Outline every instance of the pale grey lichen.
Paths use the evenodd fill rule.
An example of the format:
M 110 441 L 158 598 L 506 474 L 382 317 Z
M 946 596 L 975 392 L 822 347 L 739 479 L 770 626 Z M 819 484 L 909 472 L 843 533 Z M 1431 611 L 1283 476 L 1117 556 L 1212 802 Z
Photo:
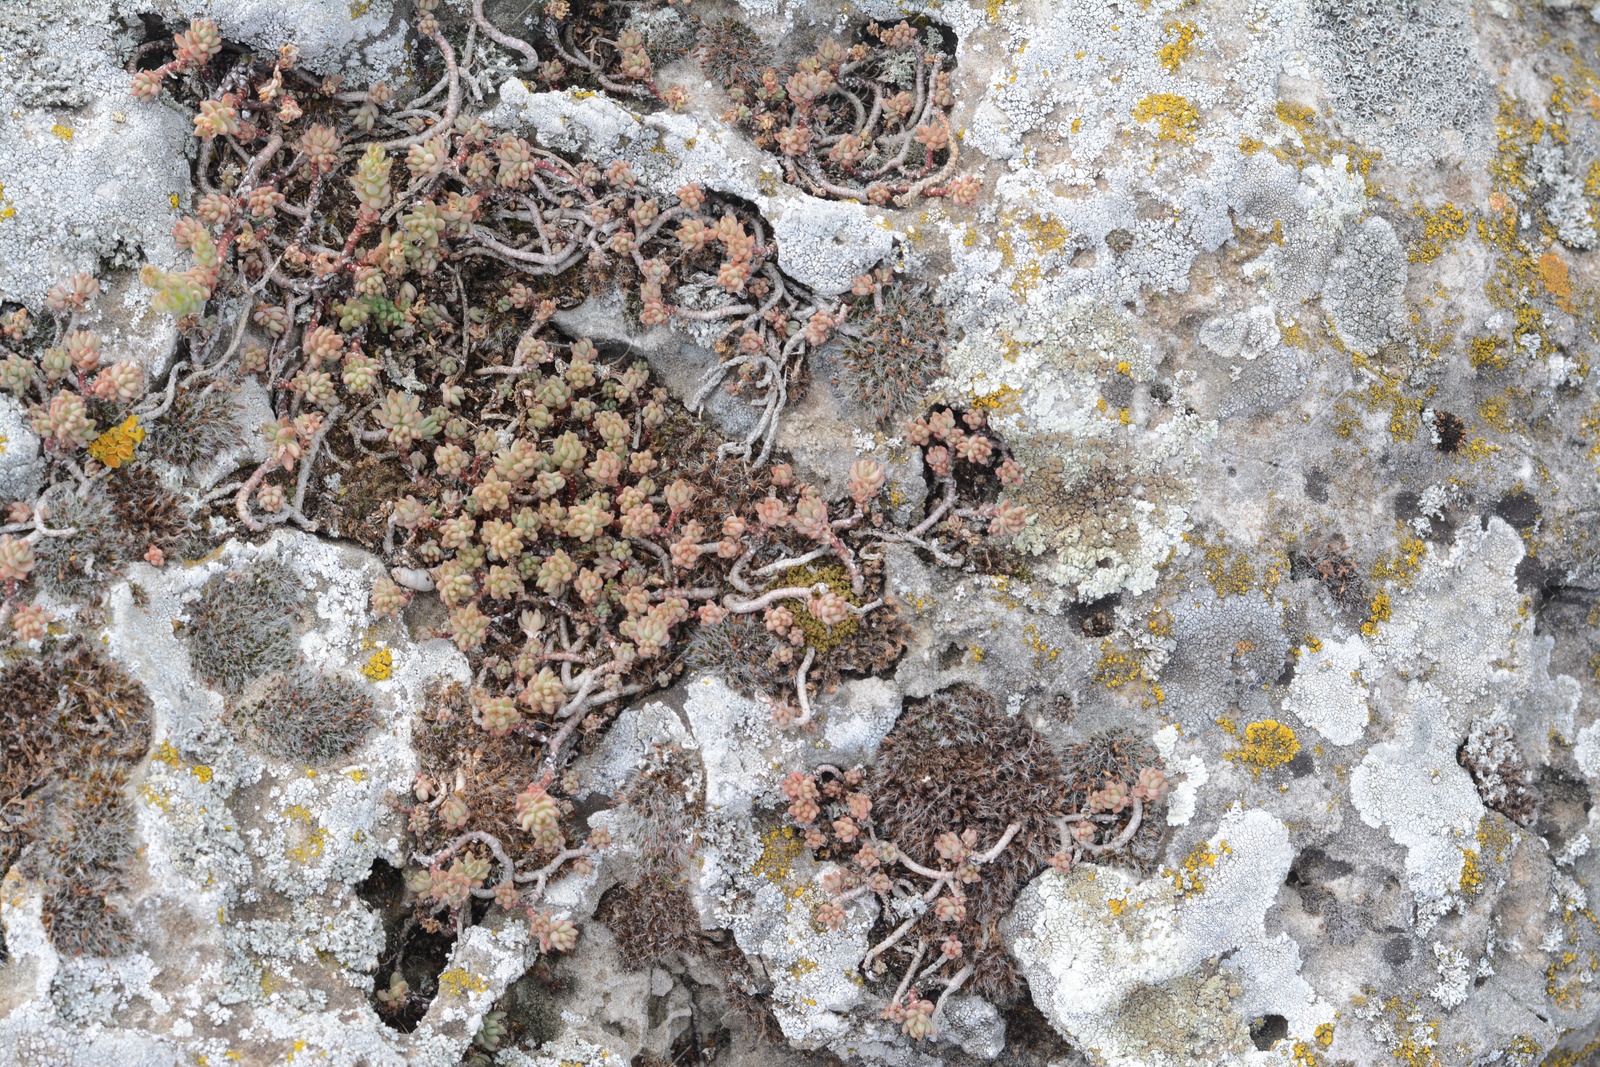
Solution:
M 23 0 L 0 9 L 0 40 L 5 40 L 6 69 L 14 72 L 0 89 L 0 235 L 0 296 L 21 301 L 39 313 L 47 290 L 75 272 L 100 273 L 100 261 L 126 256 L 132 266 L 146 259 L 175 267 L 177 255 L 170 234 L 176 204 L 190 202 L 190 176 L 183 148 L 192 128 L 184 116 L 167 108 L 136 108 L 127 90 L 127 74 L 114 56 L 132 43 L 119 28 L 111 0 L 69 5 L 56 0 Z
M 149 6 L 175 20 L 209 16 L 227 28 L 229 36 L 269 52 L 291 44 L 299 49 L 302 61 L 313 70 L 379 80 L 396 76 L 405 60 L 405 24 L 395 26 L 396 3 L 392 0 L 299 0 L 290 7 L 274 0 L 157 0 Z
M 1406 325 L 1405 289 L 1408 275 L 1407 256 L 1391 224 L 1377 216 L 1345 232 L 1341 247 L 1329 265 L 1324 300 L 1339 336 L 1348 349 L 1370 355 L 1381 346 L 1402 335 Z
M 1462 6 L 1440 0 L 1318 0 L 1310 5 L 1309 20 L 1312 66 L 1324 78 L 1339 114 L 1367 136 L 1400 155 L 1416 155 L 1431 147 L 1444 131 L 1469 135 L 1493 100 L 1472 38 L 1470 17 Z
M 1352 745 L 1360 740 L 1369 720 L 1368 691 L 1359 676 L 1368 652 L 1360 635 L 1352 635 L 1342 642 L 1330 639 L 1317 650 L 1303 645 L 1282 707 L 1334 745 Z
M 1136 593 L 1150 589 L 1157 581 L 1157 568 L 1173 551 L 1183 552 L 1191 484 L 1184 470 L 1214 428 L 1197 417 L 1178 417 L 1151 428 L 1131 413 L 1150 411 L 1134 390 L 1153 379 L 1158 355 L 1139 342 L 1128 315 L 1079 298 L 1047 309 L 1010 314 L 997 320 L 993 334 L 970 331 L 946 358 L 947 376 L 936 388 L 957 408 L 975 404 L 991 408 L 990 423 L 1002 431 L 1029 476 L 1018 496 L 1034 522 L 1016 540 L 1017 547 L 1035 558 L 1032 569 L 1086 601 L 1124 590 Z M 1128 424 L 1101 397 L 1108 383 L 1128 385 Z
M 1207 861 L 1144 881 L 1116 867 L 1081 866 L 1068 875 L 1051 870 L 1034 881 L 1019 900 L 1009 925 L 1010 946 L 1039 1006 L 1055 1026 L 1109 1065 L 1231 1063 L 1250 1049 L 1239 1043 L 1248 1020 L 1270 1013 L 1286 1018 L 1290 1034 L 1310 1041 L 1316 1027 L 1332 1018 L 1332 1006 L 1320 1000 L 1299 973 L 1300 950 L 1285 933 L 1267 934 L 1265 916 L 1290 865 L 1292 852 L 1284 825 L 1266 812 L 1231 810 L 1213 835 L 1203 846 Z M 1168 1003 L 1171 1010 L 1147 1010 L 1154 1001 Z
M 1478 824 L 1485 810 L 1469 775 L 1456 761 L 1457 736 L 1450 727 L 1450 716 L 1439 691 L 1428 683 L 1413 682 L 1407 693 L 1406 708 L 1391 712 L 1399 717 L 1396 740 L 1373 746 L 1351 774 L 1350 797 L 1365 824 L 1382 829 L 1406 849 L 1406 870 L 1410 889 L 1419 903 L 1419 922 L 1424 926 L 1448 907 L 1447 897 L 1459 892 L 1465 852 L 1475 844 Z
M 21 404 L 9 394 L 0 394 L 0 499 L 34 501 L 42 484 L 44 465 L 40 452 L 40 440 L 25 418 Z

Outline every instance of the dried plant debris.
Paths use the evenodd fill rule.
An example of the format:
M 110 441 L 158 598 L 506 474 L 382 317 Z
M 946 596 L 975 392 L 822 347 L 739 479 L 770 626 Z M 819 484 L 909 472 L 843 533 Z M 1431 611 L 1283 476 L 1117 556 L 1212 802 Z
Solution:
M 623 959 L 629 968 L 647 968 L 671 957 L 696 955 L 704 944 L 697 910 L 684 883 L 648 877 L 635 884 L 618 885 L 604 895 L 595 914 L 616 939 Z
M 921 197 L 945 196 L 961 206 L 973 203 L 982 183 L 972 175 L 955 176 L 960 150 L 948 116 L 954 101 L 948 30 L 902 21 L 891 25 L 869 24 L 854 43 L 827 37 L 791 67 L 763 66 L 763 51 L 743 33 L 722 22 L 703 32 L 699 55 L 707 74 L 725 74 L 731 107 L 723 118 L 747 128 L 758 146 L 779 156 L 788 181 L 816 196 L 904 207 Z
M 1062 780 L 1065 785 L 1064 806 L 1070 810 L 1083 810 L 1091 806 L 1092 798 L 1110 783 L 1134 783 L 1145 768 L 1165 770 L 1157 750 L 1147 741 L 1124 731 L 1110 730 L 1068 746 L 1061 757 Z M 1158 855 L 1164 837 L 1160 824 L 1153 820 L 1143 820 L 1123 851 L 1114 854 L 1113 859 L 1131 863 L 1147 870 Z
M 1022 721 L 1001 714 L 989 693 L 959 687 L 907 708 L 883 742 L 869 780 L 873 818 L 882 835 L 924 865 L 939 866 L 941 834 L 974 831 L 979 850 L 999 840 L 1012 823 L 1021 827 L 1007 848 L 984 868 L 982 879 L 966 889 L 966 920 L 959 924 L 959 936 L 978 965 L 973 986 L 984 995 L 1010 1001 L 1020 988 L 998 939 L 997 927 L 1016 895 L 1060 847 L 1054 818 L 1063 813 L 1059 762 L 1043 739 Z
M 1342 537 L 1337 536 L 1315 542 L 1309 549 L 1294 556 L 1291 561 L 1297 576 L 1304 574 L 1319 581 L 1338 605 L 1349 607 L 1363 607 L 1367 601 L 1366 583 L 1350 556 L 1348 546 Z
M 1001 941 L 1000 924 L 1025 886 L 1047 866 L 1067 872 L 1085 856 L 1112 858 L 1155 821 L 1145 819 L 1145 805 L 1162 802 L 1170 786 L 1153 752 L 1115 744 L 1075 753 L 1070 773 L 1026 721 L 1000 712 L 989 694 L 961 685 L 906 708 L 880 745 L 876 764 L 870 770 L 821 764 L 810 774 L 792 771 L 782 782 L 790 819 L 816 857 L 840 864 L 821 879 L 827 900 L 816 909 L 815 920 L 829 931 L 843 927 L 855 902 L 870 891 L 883 902 L 861 970 L 870 980 L 888 982 L 892 971 L 906 974 L 883 1014 L 916 1039 L 930 1034 L 934 1002 L 922 993 L 942 985 L 941 1001 L 967 987 L 993 1002 L 1008 1003 L 1022 994 L 1023 982 Z M 1078 788 L 1080 775 L 1105 774 L 1092 791 Z M 926 907 L 897 905 L 909 888 Z M 925 955 L 933 960 L 916 982 Z M 947 965 L 950 974 L 928 978 Z
M 649 966 L 669 957 L 699 954 L 705 943 L 698 912 L 688 892 L 688 864 L 695 850 L 694 829 L 698 808 L 699 779 L 698 756 L 677 746 L 655 746 L 619 798 L 619 806 L 627 815 L 636 840 L 634 856 L 638 869 L 630 879 L 606 893 L 596 914 L 614 935 L 630 968 Z
M 146 557 L 154 549 L 162 560 L 181 558 L 197 550 L 203 541 L 185 506 L 178 496 L 165 486 L 150 465 L 142 463 L 116 472 L 106 483 L 113 513 L 121 528 L 126 556 L 133 558 Z

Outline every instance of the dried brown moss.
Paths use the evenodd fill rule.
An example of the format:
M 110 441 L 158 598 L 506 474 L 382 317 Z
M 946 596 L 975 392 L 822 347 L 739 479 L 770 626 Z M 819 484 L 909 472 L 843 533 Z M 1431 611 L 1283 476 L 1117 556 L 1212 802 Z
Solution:
M 274 680 L 263 699 L 238 711 L 235 716 L 257 748 L 275 758 L 315 763 L 345 756 L 360 744 L 377 721 L 372 700 L 357 683 L 342 677 L 298 668 Z
M 107 480 L 107 493 L 125 545 L 124 554 L 131 559 L 141 556 L 152 546 L 169 556 L 180 557 L 188 554 L 187 549 L 198 546 L 188 515 L 177 497 L 165 487 L 150 467 L 140 464 L 114 472 Z
M 926 291 L 897 286 L 885 290 L 880 309 L 867 300 L 858 305 L 856 320 L 842 327 L 843 343 L 840 361 L 847 373 L 849 388 L 860 408 L 887 428 L 919 399 L 940 373 L 948 346 L 948 330 L 944 314 Z
M 879 749 L 879 758 L 868 779 L 876 831 L 923 865 L 941 866 L 934 840 L 944 832 L 977 831 L 979 851 L 998 841 L 1012 822 L 1022 827 L 1007 848 L 982 870 L 982 880 L 965 888 L 968 918 L 960 924 L 939 924 L 929 913 L 927 937 L 953 933 L 962 940 L 975 970 L 973 989 L 986 997 L 1008 1002 L 1018 994 L 1021 985 L 1001 943 L 997 927 L 1026 883 L 1043 868 L 1059 846 L 1053 818 L 1064 812 L 1061 765 L 1045 741 L 1023 719 L 1004 716 L 989 693 L 959 686 L 906 709 Z
M 141 685 L 79 638 L 74 638 L 37 659 L 19 663 L 0 673 L 0 872 L 21 861 L 23 873 L 44 885 L 44 921 L 58 950 L 67 953 L 109 954 L 125 948 L 131 937 L 130 925 L 109 898 L 123 887 L 134 850 L 134 819 L 127 791 L 130 770 L 149 748 L 151 704 Z

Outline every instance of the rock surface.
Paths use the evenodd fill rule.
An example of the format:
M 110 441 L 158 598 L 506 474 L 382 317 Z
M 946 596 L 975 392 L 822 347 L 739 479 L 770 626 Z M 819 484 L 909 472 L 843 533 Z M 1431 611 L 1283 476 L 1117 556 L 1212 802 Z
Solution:
M 1023 470 L 1021 532 L 1003 548 L 929 549 L 946 524 L 878 542 L 868 568 L 903 624 L 884 663 L 836 671 L 810 695 L 791 655 L 766 694 L 744 684 L 767 655 L 664 656 L 648 690 L 572 719 L 576 758 L 560 777 L 533 773 L 554 726 L 528 726 L 517 781 L 468 743 L 448 757 L 511 795 L 559 785 L 564 823 L 612 844 L 551 876 L 539 909 L 501 907 L 488 881 L 437 930 L 403 918 L 403 869 L 429 877 L 413 836 L 460 780 L 418 787 L 441 690 L 455 682 L 474 723 L 519 654 L 464 655 L 437 540 L 380 557 L 406 526 L 380 478 L 429 467 L 448 438 L 476 476 L 522 427 L 399 442 L 328 415 L 336 462 L 277 480 L 326 502 L 313 531 L 253 530 L 249 469 L 272 458 L 257 425 L 311 411 L 304 383 L 229 385 L 239 431 L 192 463 L 151 466 L 196 519 L 193 559 L 164 558 L 153 537 L 85 560 L 39 536 L 32 584 L 0 568 L 7 621 L 28 603 L 52 616 L 39 636 L 7 628 L 7 670 L 80 634 L 149 695 L 151 744 L 132 777 L 138 854 L 113 901 L 133 929 L 130 951 L 107 958 L 58 950 L 44 880 L 20 857 L 0 884 L 0 1065 L 207 1063 L 543 1067 L 629 1063 L 1139 1065 L 1584 1064 L 1600 1056 L 1600 923 L 1592 914 L 1600 776 L 1600 406 L 1593 363 L 1600 338 L 1600 7 L 1585 2 L 1040 0 L 988 4 L 749 2 L 694 5 L 702 26 L 735 17 L 788 73 L 827 37 L 910 16 L 947 62 L 959 171 L 982 179 L 975 201 L 830 199 L 735 120 L 739 102 L 676 37 L 676 7 L 615 31 L 652 35 L 654 88 L 683 90 L 676 108 L 622 92 L 558 87 L 473 25 L 472 3 L 23 0 L 0 6 L 0 312 L 28 308 L 52 348 L 83 327 L 163 388 L 205 395 L 204 360 L 274 338 L 236 302 L 198 326 L 157 312 L 136 268 L 188 266 L 172 228 L 202 197 L 187 104 L 134 101 L 127 84 L 145 45 L 203 15 L 263 59 L 292 44 L 308 71 L 418 92 L 419 12 L 435 9 L 469 83 L 452 107 L 553 157 L 628 167 L 637 194 L 666 202 L 694 183 L 750 213 L 779 277 L 836 310 L 881 266 L 913 280 L 952 338 L 937 372 L 892 421 L 869 412 L 850 374 L 848 319 L 781 381 L 789 402 L 766 440 L 848 527 L 859 462 L 882 465 L 885 522 L 918 528 L 946 490 L 902 415 L 968 412 Z M 972 922 L 993 940 L 941 950 L 920 873 L 901 867 L 827 923 L 820 909 L 877 868 L 855 838 L 794 817 L 794 775 L 891 793 L 874 775 L 910 712 L 949 692 L 977 693 L 1098 791 L 1110 772 L 1087 755 L 1115 742 L 1169 779 L 1105 854 L 1040 844 L 1001 912 Z M 194 662 L 192 620 L 208 582 L 267 562 L 289 567 L 301 593 L 293 654 L 372 703 L 372 729 L 337 761 L 279 759 L 238 717 L 265 689 L 229 693 Z M 648 366 L 676 413 L 751 451 L 769 416 L 720 377 L 740 341 L 717 316 L 741 300 L 707 275 L 666 294 L 679 318 L 645 325 L 638 292 L 596 271 L 550 283 L 554 327 Z M 26 535 L 48 476 L 85 538 L 105 466 L 67 448 L 34 401 L 0 396 L 0 536 Z M 410 938 L 429 944 L 432 988 L 395 1014 L 387 963 Z M 52 318 L 46 294 L 79 271 L 102 279 L 97 304 Z M 830 579 L 769 557 L 741 593 Z M 395 573 L 408 599 L 398 619 L 373 611 L 374 583 Z M 536 32 L 526 5 L 490 2 L 487 15 L 508 33 Z M 339 318 L 307 285 L 294 327 Z M 967 462 L 960 487 L 998 494 L 998 476 Z M 718 603 L 686 582 L 639 595 Z M 534 636 L 547 624 L 504 609 L 494 623 Z M 581 931 L 570 953 L 549 949 L 551 920 Z M 451 324 L 444 347 L 502 344 Z M 618 537 L 619 564 L 667 549 Z M 960 865 L 993 839 L 921 861 Z M 581 658 L 565 630 L 550 675 Z M 953 520 L 982 533 L 994 513 L 973 508 Z M 1103 822 L 1131 810 L 1114 796 L 1092 809 Z M 927 1035 L 904 1007 L 927 999 Z M 988 862 L 1025 850 L 1018 830 Z

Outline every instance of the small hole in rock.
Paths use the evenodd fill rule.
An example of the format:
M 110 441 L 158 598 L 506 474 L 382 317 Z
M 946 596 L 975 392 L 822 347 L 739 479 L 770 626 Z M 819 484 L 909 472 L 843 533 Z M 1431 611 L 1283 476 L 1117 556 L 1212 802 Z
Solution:
M 1278 1041 L 1288 1036 L 1288 1025 L 1285 1016 L 1269 1014 L 1254 1021 L 1250 1028 L 1251 1039 L 1256 1049 L 1263 1051 L 1271 1050 Z

